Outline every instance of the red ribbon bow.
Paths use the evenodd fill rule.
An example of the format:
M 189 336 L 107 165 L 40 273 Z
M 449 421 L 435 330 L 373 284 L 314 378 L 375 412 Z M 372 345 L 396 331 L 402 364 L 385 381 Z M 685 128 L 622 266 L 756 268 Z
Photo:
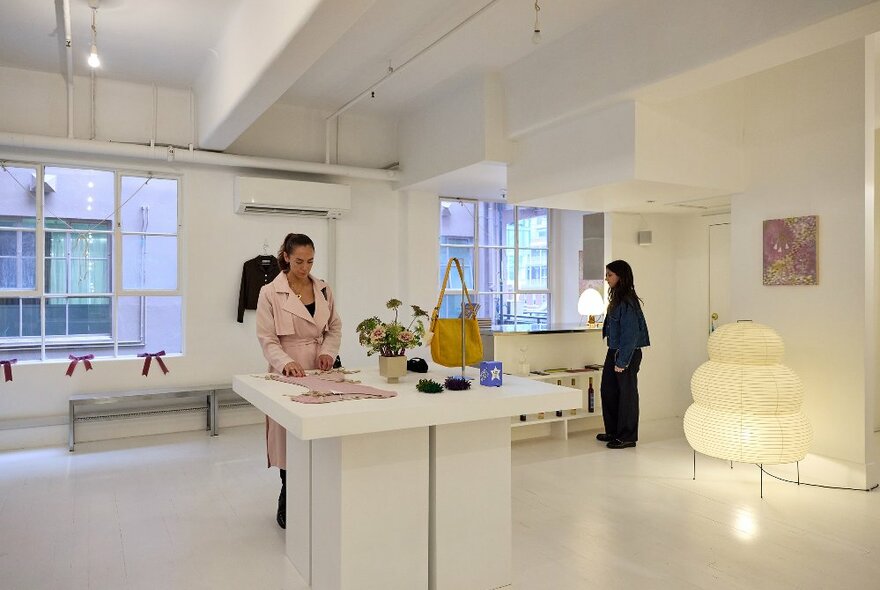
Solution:
M 90 360 L 94 359 L 94 354 L 89 354 L 87 355 L 79 356 L 69 355 L 69 358 L 71 361 L 66 372 L 66 376 L 72 376 L 78 362 L 82 360 L 85 366 L 85 370 L 88 371 L 92 369 L 92 365 Z
M 137 357 L 145 358 L 142 373 L 143 376 L 148 376 L 149 371 L 151 364 L 152 358 L 155 357 L 164 375 L 168 373 L 168 369 L 160 357 L 166 354 L 164 350 L 154 353 L 146 353 L 138 354 Z
M 17 363 L 17 358 L 12 359 L 0 360 L 0 363 L 4 368 L 5 383 L 13 380 L 11 364 L 12 365 Z

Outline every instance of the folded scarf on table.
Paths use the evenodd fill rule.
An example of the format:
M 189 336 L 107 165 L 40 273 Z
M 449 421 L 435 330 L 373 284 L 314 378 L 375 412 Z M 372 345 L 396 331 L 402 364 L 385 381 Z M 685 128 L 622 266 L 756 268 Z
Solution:
M 317 376 L 291 377 L 274 374 L 268 374 L 265 378 L 303 387 L 309 390 L 305 393 L 299 394 L 285 394 L 293 400 L 300 403 L 315 404 L 362 399 L 383 399 L 395 397 L 397 392 L 378 389 L 360 383 L 340 382 L 332 382 L 332 389 L 330 382 Z

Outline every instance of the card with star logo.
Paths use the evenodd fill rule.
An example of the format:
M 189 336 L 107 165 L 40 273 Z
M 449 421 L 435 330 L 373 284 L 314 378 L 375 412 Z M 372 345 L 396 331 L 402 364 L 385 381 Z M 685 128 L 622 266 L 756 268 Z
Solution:
M 484 361 L 480 363 L 480 385 L 487 386 L 493 386 L 497 387 L 502 385 L 502 363 L 499 361 Z

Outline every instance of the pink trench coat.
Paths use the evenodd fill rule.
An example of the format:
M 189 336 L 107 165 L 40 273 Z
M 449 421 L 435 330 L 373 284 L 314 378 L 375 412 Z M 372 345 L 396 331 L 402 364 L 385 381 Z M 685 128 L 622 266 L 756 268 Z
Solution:
M 298 362 L 306 370 L 316 368 L 318 357 L 323 354 L 336 358 L 341 340 L 341 320 L 336 313 L 332 291 L 324 281 L 312 277 L 315 302 L 315 316 L 311 315 L 302 302 L 292 293 L 287 280 L 287 274 L 282 272 L 270 283 L 262 287 L 259 295 L 256 314 L 256 331 L 264 356 L 269 363 L 269 372 L 281 373 L 285 365 L 292 361 Z M 286 430 L 267 416 L 266 422 L 268 465 L 286 469 Z M 326 288 L 326 296 L 321 292 Z

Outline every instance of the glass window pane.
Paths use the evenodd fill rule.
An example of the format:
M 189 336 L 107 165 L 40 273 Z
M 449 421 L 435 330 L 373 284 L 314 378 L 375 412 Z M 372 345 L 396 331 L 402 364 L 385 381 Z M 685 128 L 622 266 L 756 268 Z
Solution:
M 134 355 L 145 352 L 157 352 L 164 349 L 168 354 L 182 352 L 181 321 L 182 298 L 174 296 L 170 297 L 160 297 L 120 297 L 117 326 L 120 350 L 120 355 Z
M 441 200 L 440 229 L 440 244 L 474 244 L 474 226 L 475 204 L 471 202 L 451 201 Z
M 442 246 L 440 250 L 440 267 L 438 273 L 438 286 L 442 285 L 442 281 L 444 276 L 448 260 L 453 257 L 459 258 L 465 278 L 466 284 L 470 290 L 473 286 L 473 248 L 463 248 Z M 450 269 L 449 278 L 446 289 L 461 290 L 461 281 L 456 266 L 453 264 Z
M 478 318 L 483 319 L 489 319 L 493 325 L 497 325 L 501 323 L 502 319 L 502 298 L 501 294 L 495 293 L 480 293 L 476 299 L 480 306 L 478 312 Z
M 0 166 L 0 227 L 34 227 L 36 216 L 36 194 L 35 190 L 37 170 L 33 168 L 19 168 L 7 166 L 5 169 Z
M 177 288 L 177 250 L 178 240 L 176 237 L 127 235 L 123 238 L 123 266 L 122 273 L 124 289 L 162 289 L 173 290 Z
M 20 288 L 25 289 L 35 289 L 36 285 L 36 258 L 32 256 L 30 257 L 23 257 L 21 261 L 22 267 L 22 280 Z
M 501 292 L 514 290 L 513 257 L 514 249 L 490 248 L 478 248 L 479 262 L 479 291 Z
M 545 325 L 549 324 L 549 294 L 544 293 L 542 294 L 521 294 L 517 295 L 516 306 L 518 322 L 521 323 L 539 325 Z
M 4 355 L 1 351 L 11 344 L 10 340 L 16 340 L 31 337 L 29 342 L 19 341 L 22 345 L 27 344 L 31 346 L 35 343 L 39 350 L 39 338 L 40 331 L 39 310 L 39 299 L 33 298 L 0 298 L 0 348 L 0 356 Z M 33 336 L 37 338 L 34 342 Z
M 525 207 L 519 207 L 518 210 L 519 221 L 518 225 L 519 229 L 519 242 L 518 246 L 521 248 L 548 248 L 548 216 L 547 209 L 543 208 Z
M 18 255 L 18 232 L 16 231 L 0 230 L 0 256 L 7 256 L 14 257 Z
M 495 325 L 501 326 L 506 325 L 516 325 L 517 319 L 515 305 L 515 298 L 513 294 L 507 293 L 494 295 L 497 310 L 496 314 L 497 318 Z
M 480 202 L 479 207 L 479 245 L 514 247 L 513 239 L 514 207 L 504 203 L 496 203 Z
M 519 249 L 519 290 L 547 290 L 549 282 L 548 279 L 548 250 L 527 250 Z
M 70 293 L 74 294 L 93 293 L 109 293 L 111 290 L 110 272 L 110 264 L 108 260 L 72 259 L 70 265 Z
M 167 179 L 126 176 L 122 176 L 121 181 L 121 226 L 123 232 L 139 232 L 177 234 L 177 181 L 173 179 Z
M 0 289 L 5 289 L 9 290 L 19 288 L 18 263 L 17 259 L 13 258 L 0 258 Z
M 35 285 L 35 267 L 34 263 L 35 249 L 34 232 L 27 230 L 0 230 L 0 289 L 33 289 Z
M 460 316 L 461 312 L 462 294 L 446 294 L 443 300 L 439 314 L 439 317 L 444 318 L 456 318 Z
M 110 297 L 73 297 L 69 298 L 46 298 L 46 330 L 47 336 L 102 336 L 110 339 L 112 334 L 111 313 L 112 301 Z M 89 338 L 81 338 L 85 341 L 90 341 L 95 339 Z M 58 342 L 56 337 L 52 342 Z
M 68 236 L 67 232 L 46 232 L 45 237 L 45 253 L 46 257 L 65 257 L 67 254 L 67 244 Z
M 44 216 L 49 227 L 67 227 L 66 224 L 79 229 L 87 229 L 108 224 L 112 227 L 115 205 L 114 173 L 109 171 L 56 167 L 45 167 L 45 184 L 55 190 L 46 189 L 44 201 Z
M 96 259 L 108 259 L 110 256 L 110 247 L 112 235 L 108 233 L 92 232 L 70 232 L 70 253 L 72 257 L 78 257 Z
M 46 293 L 60 294 L 68 292 L 67 281 L 68 271 L 66 258 L 50 258 L 46 260 L 45 283 L 45 289 Z

